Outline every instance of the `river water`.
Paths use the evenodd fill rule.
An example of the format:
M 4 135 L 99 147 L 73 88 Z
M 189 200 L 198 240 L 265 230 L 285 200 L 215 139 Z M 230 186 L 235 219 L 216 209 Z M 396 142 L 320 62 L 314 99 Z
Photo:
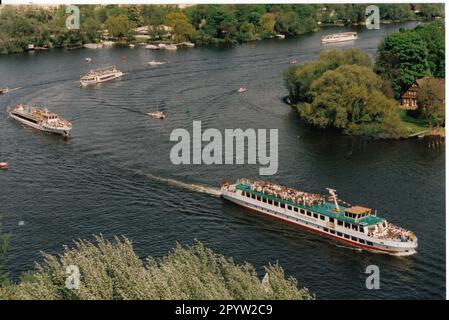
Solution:
M 315 130 L 302 125 L 293 110 L 281 101 L 286 92 L 283 86 L 282 73 L 292 59 L 302 62 L 315 59 L 321 50 L 320 37 L 335 30 L 329 28 L 319 32 L 285 40 L 267 40 L 232 48 L 200 47 L 169 52 L 154 52 L 140 48 L 124 48 L 70 51 L 58 50 L 0 57 L 0 87 L 23 87 L 0 98 L 0 161 L 9 161 L 11 169 L 0 173 L 0 211 L 3 215 L 3 229 L 13 235 L 7 258 L 7 269 L 13 278 L 34 267 L 33 261 L 40 259 L 39 250 L 56 253 L 77 238 L 92 239 L 93 234 L 124 235 L 132 240 L 140 257 L 165 255 L 178 242 L 191 245 L 195 239 L 240 263 L 248 260 L 261 272 L 264 265 L 277 262 L 303 286 L 308 287 L 320 299 L 445 298 L 445 224 L 444 147 L 429 149 L 424 141 L 374 141 Z M 377 209 L 380 215 L 415 232 L 419 240 L 419 253 L 410 257 L 396 257 L 359 251 L 283 223 L 248 212 L 214 195 L 221 182 L 242 177 L 257 178 L 260 165 L 172 165 L 168 156 L 174 143 L 168 140 L 174 128 L 192 129 L 192 120 L 201 120 L 203 128 L 275 128 L 279 129 L 279 171 L 271 180 L 307 191 L 325 193 L 325 187 L 335 187 L 343 200 Z M 23 127 L 7 116 L 6 108 L 18 102 L 43 105 L 73 121 L 72 136 L 68 141 Z M 101 67 L 114 64 L 127 74 L 122 79 L 91 88 L 79 88 L 79 75 L 94 67 Z M 388 33 L 414 24 L 382 26 L 380 30 L 359 30 L 359 40 L 339 47 L 358 47 L 374 57 L 378 43 Z M 365 286 L 367 265 L 379 265 L 381 289 L 368 291 Z M 150 118 L 145 114 L 156 109 L 166 111 L 167 119 L 163 121 Z M 165 65 L 150 67 L 145 63 L 153 59 L 168 61 Z M 245 85 L 249 90 L 241 95 L 235 91 Z M 92 57 L 92 63 L 86 64 L 84 57 Z

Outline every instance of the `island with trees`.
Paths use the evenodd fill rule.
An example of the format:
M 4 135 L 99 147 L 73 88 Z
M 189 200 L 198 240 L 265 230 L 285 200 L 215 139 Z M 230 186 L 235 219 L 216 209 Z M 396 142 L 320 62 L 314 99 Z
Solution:
M 401 30 L 388 35 L 379 46 L 374 66 L 369 57 L 359 49 L 334 50 L 322 51 L 317 61 L 291 66 L 285 71 L 284 82 L 289 94 L 289 101 L 297 110 L 300 117 L 308 123 L 319 128 L 334 128 L 345 134 L 390 139 L 404 138 L 424 134 L 444 134 L 444 130 L 440 130 L 445 123 L 444 106 L 445 49 L 444 38 L 444 25 L 441 20 L 421 25 L 411 30 Z M 411 87 L 416 88 L 410 97 L 406 96 Z M 404 105 L 400 100 L 411 101 L 412 105 Z

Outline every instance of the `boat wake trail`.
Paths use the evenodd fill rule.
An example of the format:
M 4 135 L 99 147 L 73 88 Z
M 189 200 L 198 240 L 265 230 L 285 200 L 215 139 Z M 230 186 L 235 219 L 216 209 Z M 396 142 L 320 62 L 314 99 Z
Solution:
M 185 189 L 196 192 L 208 194 L 213 196 L 220 197 L 222 193 L 220 189 L 204 185 L 188 183 L 173 179 L 167 178 L 165 178 L 147 173 L 139 172 L 140 173 L 153 180 L 167 184 L 173 186 L 180 188 Z

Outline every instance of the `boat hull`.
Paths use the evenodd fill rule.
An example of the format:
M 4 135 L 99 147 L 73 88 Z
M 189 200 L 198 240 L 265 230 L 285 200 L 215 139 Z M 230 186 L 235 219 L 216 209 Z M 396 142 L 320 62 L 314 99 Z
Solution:
M 348 42 L 352 41 L 357 40 L 357 37 L 351 37 L 351 38 L 333 39 L 323 39 L 321 40 L 322 44 L 330 44 L 335 43 Z
M 23 124 L 38 130 L 46 132 L 65 136 L 66 137 L 68 136 L 71 129 L 72 128 L 54 128 L 43 126 L 41 124 L 30 121 L 20 117 L 11 112 L 9 114 L 11 118 L 12 118 L 18 121 Z
M 103 79 L 102 79 L 99 77 L 98 77 L 94 80 L 80 80 L 81 85 L 84 86 L 94 85 L 95 84 L 102 83 L 114 80 L 123 76 L 123 72 L 116 72 L 118 73 L 114 73 L 113 76 Z
M 290 214 L 284 209 L 244 197 L 228 190 L 222 190 L 222 194 L 223 198 L 232 202 L 246 209 L 277 219 L 318 234 L 323 235 L 338 241 L 367 251 L 395 255 L 411 255 L 416 253 L 417 243 L 391 241 L 378 239 L 372 237 L 364 236 L 350 230 L 345 230 L 333 229 L 335 233 L 330 233 L 330 228 L 328 223 L 310 217 L 306 217 L 296 214 Z M 365 243 L 363 244 L 358 241 L 352 241 L 352 237 L 359 239 L 363 239 Z M 337 232 L 343 234 L 343 236 L 338 236 Z M 346 233 L 349 239 L 344 236 Z

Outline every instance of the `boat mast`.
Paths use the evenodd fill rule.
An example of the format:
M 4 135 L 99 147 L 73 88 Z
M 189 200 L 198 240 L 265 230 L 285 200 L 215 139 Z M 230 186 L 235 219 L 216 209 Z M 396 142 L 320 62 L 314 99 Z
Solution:
M 335 206 L 338 212 L 340 211 L 339 205 L 338 204 L 336 191 L 335 189 L 327 188 L 326 188 L 329 192 L 329 194 L 333 196 Z

